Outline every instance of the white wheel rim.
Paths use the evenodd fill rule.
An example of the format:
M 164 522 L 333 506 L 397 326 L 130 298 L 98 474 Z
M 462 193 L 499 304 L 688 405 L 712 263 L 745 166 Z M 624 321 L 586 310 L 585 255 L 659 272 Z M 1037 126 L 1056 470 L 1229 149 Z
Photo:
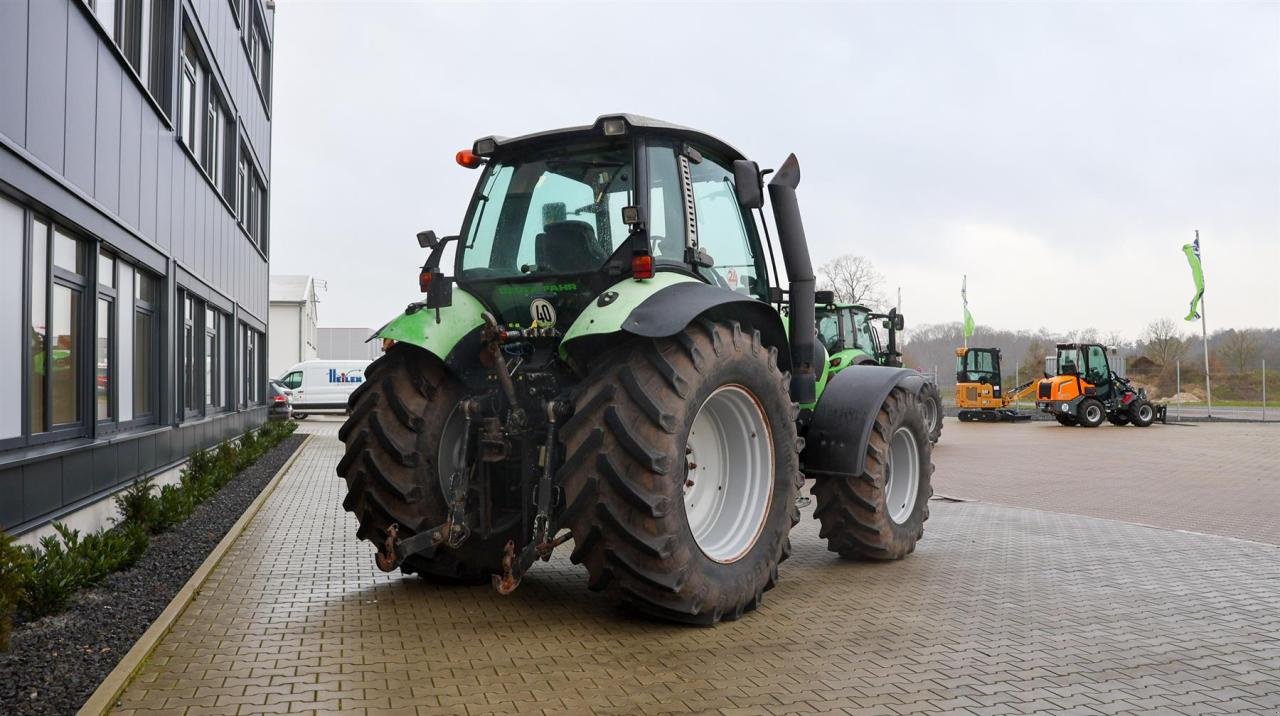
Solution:
M 1149 405 L 1142 405 L 1138 411 L 1139 419 L 1144 422 L 1149 421 L 1153 413 L 1153 408 Z
M 1095 405 L 1089 405 L 1085 412 L 1085 418 L 1087 422 L 1093 423 L 1101 420 L 1101 408 Z
M 920 466 L 919 453 L 916 437 L 907 427 L 899 427 L 891 437 L 885 489 L 886 509 L 891 520 L 896 524 L 903 524 L 909 519 L 914 509 L 919 490 L 919 470 Z
M 686 453 L 688 469 L 685 479 L 684 504 L 687 523 L 697 545 L 708 558 L 721 563 L 731 563 L 745 556 L 755 544 L 763 528 L 771 501 L 775 467 L 771 433 L 763 409 L 751 393 L 738 385 L 726 385 L 713 392 L 698 410 L 690 429 Z
M 450 495 L 450 483 L 454 470 L 463 463 L 464 458 L 462 454 L 463 435 L 465 428 L 465 420 L 459 408 L 455 407 L 447 418 L 439 440 L 436 464 L 438 480 L 442 494 L 448 499 Z

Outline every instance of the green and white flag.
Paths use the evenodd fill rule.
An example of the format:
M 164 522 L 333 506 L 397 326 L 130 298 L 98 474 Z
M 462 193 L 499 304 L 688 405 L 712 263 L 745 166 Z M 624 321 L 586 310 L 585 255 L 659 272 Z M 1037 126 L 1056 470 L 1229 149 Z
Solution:
M 1196 293 L 1190 304 L 1190 310 L 1185 318 L 1188 322 L 1200 319 L 1199 305 L 1202 299 L 1204 291 L 1204 283 L 1200 255 L 1199 239 L 1197 230 L 1195 241 L 1191 244 L 1185 244 L 1182 249 L 1189 263 L 1196 288 Z
M 967 338 L 974 336 L 975 327 L 975 323 L 968 308 L 967 297 L 967 275 L 965 275 L 962 281 L 962 297 L 964 309 L 964 337 Z

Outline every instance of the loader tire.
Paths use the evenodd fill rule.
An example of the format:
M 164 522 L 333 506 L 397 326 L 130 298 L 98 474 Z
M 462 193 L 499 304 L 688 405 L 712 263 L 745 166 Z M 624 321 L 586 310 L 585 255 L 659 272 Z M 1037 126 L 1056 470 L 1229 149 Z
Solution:
M 382 549 L 389 527 L 396 524 L 400 540 L 443 523 L 448 516 L 448 501 L 440 484 L 440 462 L 455 460 L 439 448 L 448 425 L 453 435 L 459 428 L 454 410 L 465 391 L 436 357 L 410 344 L 396 344 L 367 368 L 364 381 L 349 397 L 350 416 L 337 434 L 346 447 L 336 471 L 348 484 L 343 508 L 355 514 L 359 523 L 356 535 Z M 427 580 L 447 582 L 476 583 L 487 581 L 490 574 L 500 572 L 503 547 L 518 531 L 518 524 L 495 530 L 487 540 L 476 532 L 456 550 L 441 548 L 431 558 L 412 554 L 399 567 L 404 574 L 418 573 Z
M 671 338 L 638 339 L 601 358 L 574 398 L 575 411 L 560 430 L 566 457 L 558 475 L 565 492 L 566 521 L 575 542 L 570 561 L 586 566 L 591 590 L 603 591 L 609 601 L 662 619 L 699 624 L 735 619 L 757 607 L 778 578 L 778 565 L 790 554 L 789 532 L 799 519 L 796 497 L 801 483 L 794 405 L 789 398 L 789 377 L 779 370 L 775 348 L 763 346 L 759 331 L 744 330 L 738 323 L 699 320 Z
M 1128 409 L 1128 416 L 1134 425 L 1138 427 L 1148 427 L 1155 421 L 1155 409 L 1149 401 L 1139 398 L 1132 401 Z
M 943 406 L 938 388 L 935 383 L 925 382 L 920 394 L 920 401 L 925 419 L 925 425 L 929 442 L 935 444 L 939 441 L 943 426 Z
M 1055 414 L 1055 418 L 1060 425 L 1068 427 L 1077 426 L 1079 423 L 1075 416 L 1061 413 Z
M 1076 417 L 1079 425 L 1090 428 L 1098 427 L 1105 420 L 1106 410 L 1101 402 L 1093 398 L 1087 398 L 1081 401 L 1077 409 Z
M 847 559 L 896 560 L 909 555 L 923 536 L 923 526 L 929 515 L 928 501 L 932 495 L 931 476 L 933 472 L 932 445 L 928 440 L 922 415 L 914 394 L 898 386 L 891 391 L 878 411 L 867 448 L 865 473 L 855 478 L 824 477 L 815 481 L 811 489 L 816 501 L 815 516 L 820 520 L 820 537 L 827 540 L 828 549 Z

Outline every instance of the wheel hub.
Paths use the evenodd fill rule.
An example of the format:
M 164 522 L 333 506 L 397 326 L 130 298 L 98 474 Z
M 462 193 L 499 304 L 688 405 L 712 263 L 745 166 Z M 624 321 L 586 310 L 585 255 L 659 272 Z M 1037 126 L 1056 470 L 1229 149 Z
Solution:
M 750 551 L 762 530 L 771 500 L 775 465 L 769 424 L 759 403 L 746 389 L 736 385 L 726 385 L 713 392 L 700 408 L 692 423 L 686 447 L 687 470 L 684 488 L 684 509 L 689 528 L 698 546 L 709 559 L 724 563 L 736 561 Z

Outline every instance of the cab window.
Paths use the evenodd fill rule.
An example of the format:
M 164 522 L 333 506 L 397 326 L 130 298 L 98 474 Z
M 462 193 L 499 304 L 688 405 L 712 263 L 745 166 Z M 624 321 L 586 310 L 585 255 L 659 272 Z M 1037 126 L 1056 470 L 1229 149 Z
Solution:
M 823 313 L 818 319 L 817 330 L 819 338 L 830 353 L 838 352 L 838 346 L 840 342 L 840 336 L 837 315 L 829 313 Z
M 699 247 L 709 255 L 714 265 L 700 272 L 716 285 L 767 300 L 768 294 L 762 260 L 755 250 L 755 227 L 738 203 L 732 171 L 719 161 L 704 153 L 702 162 L 690 163 L 690 167 Z
M 302 384 L 303 379 L 303 375 L 301 371 L 294 371 L 289 373 L 281 379 L 281 383 L 291 390 L 299 388 Z
M 649 191 L 648 228 L 652 254 L 658 263 L 679 264 L 683 265 L 685 261 L 684 205 L 675 150 L 671 144 L 651 143 L 646 148 L 649 173 Z
M 853 319 L 856 330 L 856 338 L 859 348 L 869 353 L 874 353 L 876 349 L 876 340 L 873 333 L 873 329 L 868 319 L 868 314 L 856 312 Z
M 1088 347 L 1087 372 L 1085 379 L 1089 382 L 1095 384 L 1105 382 L 1110 378 L 1105 350 L 1103 347 L 1094 345 Z

